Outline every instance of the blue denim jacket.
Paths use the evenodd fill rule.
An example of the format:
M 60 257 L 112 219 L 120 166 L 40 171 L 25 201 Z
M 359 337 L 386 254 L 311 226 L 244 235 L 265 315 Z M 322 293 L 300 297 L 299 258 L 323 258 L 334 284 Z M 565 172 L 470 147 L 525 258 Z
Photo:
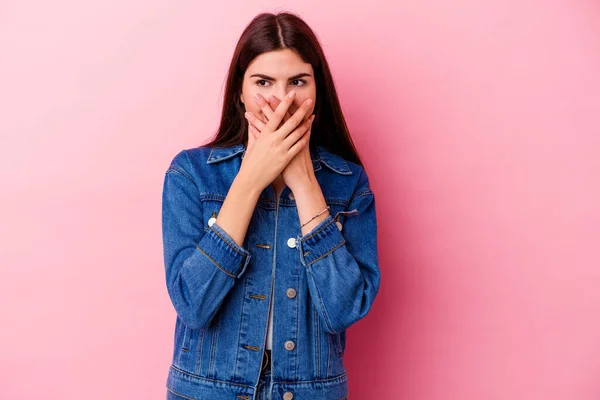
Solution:
M 204 146 L 180 151 L 173 159 L 165 174 L 162 199 L 162 228 L 167 290 L 176 313 L 172 361 L 166 382 L 168 399 L 255 400 L 266 342 L 270 300 L 273 295 L 272 381 L 270 391 L 273 399 L 318 400 L 340 400 L 348 397 L 347 376 L 343 360 L 346 346 L 346 330 L 369 312 L 379 289 L 380 277 L 378 261 L 375 199 L 364 168 L 328 151 L 322 145 L 310 151 L 315 173 L 331 213 L 307 234 L 302 235 L 295 200 L 289 187 L 285 186 L 277 199 L 270 184 L 262 191 L 251 218 L 243 246 L 239 246 L 214 220 L 240 167 L 246 148 L 241 144 L 223 148 Z

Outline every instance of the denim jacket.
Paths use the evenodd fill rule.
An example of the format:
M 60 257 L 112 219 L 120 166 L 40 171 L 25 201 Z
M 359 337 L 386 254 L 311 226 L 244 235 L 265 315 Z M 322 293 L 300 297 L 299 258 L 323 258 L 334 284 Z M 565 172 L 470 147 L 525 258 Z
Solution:
M 234 178 L 239 171 L 246 147 L 241 144 L 222 148 L 206 146 L 182 150 L 173 158 L 165 174 L 162 198 L 162 229 L 167 291 L 176 312 L 172 360 L 166 381 L 168 399 L 252 400 L 256 396 L 267 333 L 270 302 L 273 297 L 272 378 L 270 390 L 273 399 L 296 400 L 340 400 L 348 397 L 348 383 L 344 360 L 346 330 L 369 313 L 379 288 L 380 276 L 378 262 L 375 199 L 364 168 L 319 146 L 310 152 L 314 170 L 327 204 L 331 207 L 329 215 L 308 233 L 302 236 L 296 204 L 290 188 L 285 186 L 277 198 L 271 184 L 264 188 L 258 199 L 242 246 L 238 245 L 215 221 Z

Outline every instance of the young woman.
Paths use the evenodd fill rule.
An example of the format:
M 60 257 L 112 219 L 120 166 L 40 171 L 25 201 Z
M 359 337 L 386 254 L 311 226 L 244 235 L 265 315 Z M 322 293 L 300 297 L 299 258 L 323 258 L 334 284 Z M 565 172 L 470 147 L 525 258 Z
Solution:
M 346 329 L 368 314 L 381 283 L 378 262 L 375 199 L 365 170 L 355 150 L 344 119 L 326 59 L 316 37 L 304 21 L 291 13 L 266 14 L 255 16 L 238 41 L 229 71 L 220 126 L 211 143 L 181 151 L 173 158 L 165 174 L 162 202 L 163 239 L 167 289 L 176 313 L 173 356 L 166 383 L 168 399 L 253 400 L 258 399 L 339 400 L 348 398 L 348 380 L 343 360 L 346 346 Z

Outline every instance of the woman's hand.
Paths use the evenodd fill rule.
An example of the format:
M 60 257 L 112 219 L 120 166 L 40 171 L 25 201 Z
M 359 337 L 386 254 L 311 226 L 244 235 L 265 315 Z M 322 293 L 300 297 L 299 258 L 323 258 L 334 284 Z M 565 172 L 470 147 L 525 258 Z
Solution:
M 310 119 L 303 120 L 313 101 L 307 100 L 280 126 L 281 122 L 293 100 L 295 93 L 292 91 L 280 102 L 275 111 L 271 110 L 270 117 L 266 123 L 257 119 L 250 112 L 246 112 L 246 117 L 249 121 L 248 145 L 239 173 L 243 178 L 251 181 L 262 190 L 274 180 L 288 164 L 308 143 L 309 135 L 304 134 L 310 129 Z M 260 129 L 260 134 L 255 135 L 255 129 Z
M 294 192 L 294 188 L 298 188 L 302 185 L 309 182 L 314 176 L 314 171 L 310 155 L 309 146 L 303 146 L 301 150 L 295 155 L 282 171 L 282 176 L 286 185 Z M 249 133 L 249 141 L 251 137 L 255 140 L 264 133 L 263 131 L 269 122 L 274 118 L 275 112 L 282 102 L 275 96 L 271 96 L 268 103 L 259 93 L 257 102 L 266 118 L 261 119 L 251 114 L 249 121 L 251 126 L 251 136 Z M 311 115 L 303 121 L 308 121 L 311 125 L 315 115 Z M 288 121 L 291 117 L 287 111 L 284 116 L 284 121 Z M 308 136 L 307 142 L 310 140 L 310 127 L 305 136 Z

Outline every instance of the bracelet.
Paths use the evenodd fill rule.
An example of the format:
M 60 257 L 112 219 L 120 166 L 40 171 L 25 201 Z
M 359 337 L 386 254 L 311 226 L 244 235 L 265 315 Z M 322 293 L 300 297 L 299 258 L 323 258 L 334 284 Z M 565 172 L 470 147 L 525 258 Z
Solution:
M 308 221 L 305 223 L 301 225 L 301 229 L 303 227 L 310 222 L 320 215 L 324 213 L 325 211 L 330 210 L 330 206 L 327 206 L 326 208 L 314 216 Z

